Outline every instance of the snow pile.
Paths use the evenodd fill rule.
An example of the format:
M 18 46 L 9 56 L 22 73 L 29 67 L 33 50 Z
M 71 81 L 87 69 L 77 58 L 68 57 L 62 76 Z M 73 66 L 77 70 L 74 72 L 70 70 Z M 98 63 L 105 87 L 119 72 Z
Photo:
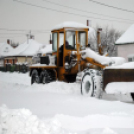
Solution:
M 134 35 L 133 37 L 134 33 L 134 23 L 133 25 L 129 27 L 125 33 L 117 40 L 115 44 L 118 44 L 116 45 L 121 44 L 134 43 Z
M 120 64 L 117 66 L 110 66 L 105 68 L 108 69 L 134 69 L 134 62 L 127 62 L 129 63 L 125 63 L 121 65 Z
M 54 120 L 47 125 L 47 123 L 42 122 L 44 121 L 39 120 L 37 116 L 33 115 L 30 110 L 26 109 L 8 109 L 4 104 L 1 108 L 0 106 L 0 133 L 9 134 L 54 134 L 52 133 L 59 134 L 57 133 L 63 134 L 62 131 L 62 129 L 60 129 L 60 124 Z
M 125 59 L 121 57 L 108 57 L 102 56 L 98 54 L 89 48 L 85 49 L 87 50 L 80 51 L 84 54 L 82 54 L 82 58 L 88 58 L 86 57 L 92 58 L 99 63 L 103 65 L 109 65 L 113 64 L 113 66 L 116 65 L 120 65 L 124 63 L 125 63 Z
M 52 44 L 47 44 L 49 45 L 44 45 L 46 46 L 38 51 L 43 54 L 49 53 L 52 53 Z
M 52 30 L 55 30 L 67 27 L 70 28 L 68 27 L 79 28 L 88 28 L 86 25 L 72 21 L 68 21 L 64 22 L 55 26 Z
M 116 134 L 118 133 L 113 130 L 109 128 L 134 128 L 134 117 L 133 115 L 129 115 L 125 113 L 114 113 L 103 115 L 99 114 L 95 115 L 90 115 L 83 117 L 78 117 L 66 115 L 59 114 L 54 116 L 53 118 L 45 120 L 40 120 L 37 116 L 32 114 L 30 110 L 26 109 L 8 109 L 4 104 L 0 109 L 0 133 L 9 134 L 72 134 L 83 133 L 87 133 L 92 132 L 89 134 Z M 103 128 L 101 131 L 97 132 L 98 127 L 99 128 Z M 95 128 L 94 129 L 94 130 L 91 129 Z
M 107 92 L 105 93 L 112 94 L 125 94 L 129 93 L 134 92 L 134 82 L 111 82 L 113 83 L 109 83 L 106 87 L 105 91 Z

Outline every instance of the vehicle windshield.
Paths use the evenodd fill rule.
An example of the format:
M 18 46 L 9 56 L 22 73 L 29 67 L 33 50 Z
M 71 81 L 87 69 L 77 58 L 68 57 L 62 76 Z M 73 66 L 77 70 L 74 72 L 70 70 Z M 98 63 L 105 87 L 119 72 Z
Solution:
M 67 31 L 66 34 L 66 42 L 65 43 L 66 49 L 76 49 L 76 38 L 75 31 Z
M 52 33 L 52 46 L 53 52 L 57 52 L 57 40 L 58 34 L 56 33 Z

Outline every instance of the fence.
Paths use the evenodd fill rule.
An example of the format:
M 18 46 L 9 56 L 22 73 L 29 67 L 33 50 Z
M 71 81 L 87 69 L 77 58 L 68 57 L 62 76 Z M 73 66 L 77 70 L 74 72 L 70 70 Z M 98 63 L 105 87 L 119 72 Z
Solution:
M 23 64 L 22 65 L 18 64 L 13 65 L 9 64 L 5 64 L 7 65 L 4 67 L 0 67 L 0 71 L 7 72 L 7 71 L 12 72 L 16 72 L 14 71 L 19 72 L 25 73 L 29 71 L 29 67 L 27 65 Z

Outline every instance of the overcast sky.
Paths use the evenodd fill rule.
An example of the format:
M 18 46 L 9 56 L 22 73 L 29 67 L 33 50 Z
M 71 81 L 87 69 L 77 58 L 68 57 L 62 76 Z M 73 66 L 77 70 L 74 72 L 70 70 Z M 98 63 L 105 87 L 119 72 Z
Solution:
M 97 24 L 101 26 L 105 26 L 107 25 L 116 29 L 120 31 L 124 31 L 130 26 L 134 23 L 134 13 L 130 12 L 123 11 L 108 7 L 97 4 L 88 0 L 46 0 L 48 1 L 42 0 L 17 0 L 24 2 L 32 4 L 39 7 L 36 7 L 24 4 L 11 0 L 0 0 L 0 43 L 2 42 L 6 42 L 7 38 L 11 39 L 15 42 L 17 42 L 22 43 L 26 41 L 26 35 L 30 29 L 35 36 L 35 40 L 36 40 L 41 43 L 45 44 L 49 42 L 49 38 L 51 29 L 56 25 L 65 21 L 74 21 L 86 24 L 86 20 L 88 19 L 92 21 L 92 27 L 95 27 Z M 108 5 L 134 11 L 134 0 L 95 0 Z M 6 31 L 8 30 L 19 30 L 17 31 Z M 75 10 L 70 8 L 69 7 L 75 8 Z M 121 19 L 114 19 L 116 18 L 123 18 Z M 55 4 L 51 3 L 49 2 L 54 2 Z M 2 30 L 3 27 L 6 30 Z M 105 15 L 108 17 L 101 16 Z M 63 6 L 56 5 L 59 4 Z M 102 14 L 102 15 L 96 15 L 98 14 Z M 44 7 L 45 8 L 40 8 L 40 7 Z M 93 14 L 93 13 L 97 13 L 97 14 Z M 127 20 L 122 20 L 125 19 Z

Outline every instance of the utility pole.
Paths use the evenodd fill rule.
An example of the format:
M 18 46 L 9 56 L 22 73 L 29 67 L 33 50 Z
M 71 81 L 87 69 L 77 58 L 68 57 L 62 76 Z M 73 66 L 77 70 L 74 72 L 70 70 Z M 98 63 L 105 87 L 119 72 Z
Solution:
M 26 33 L 27 39 L 27 44 L 29 44 L 29 40 L 31 37 L 31 29 L 27 35 Z

